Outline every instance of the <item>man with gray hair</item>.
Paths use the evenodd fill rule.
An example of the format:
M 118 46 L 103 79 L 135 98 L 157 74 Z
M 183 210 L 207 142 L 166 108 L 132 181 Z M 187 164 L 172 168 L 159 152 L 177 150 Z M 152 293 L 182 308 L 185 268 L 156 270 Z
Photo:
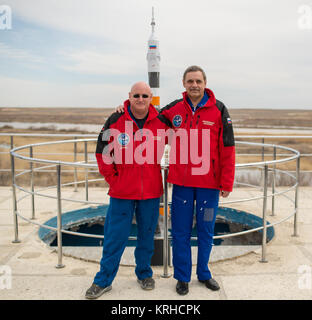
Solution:
M 177 141 L 175 147 L 175 162 L 169 162 L 169 172 L 167 181 L 173 185 L 171 214 L 174 278 L 178 280 L 175 291 L 182 296 L 188 293 L 188 284 L 191 280 L 192 260 L 190 241 L 193 221 L 194 209 L 196 210 L 196 224 L 198 244 L 197 267 L 197 279 L 211 290 L 219 290 L 219 284 L 212 277 L 208 264 L 213 242 L 214 228 L 218 206 L 219 196 L 228 197 L 233 188 L 235 165 L 235 146 L 232 122 L 227 109 L 223 103 L 216 99 L 212 91 L 206 87 L 207 81 L 204 70 L 197 66 L 191 66 L 186 69 L 183 75 L 183 85 L 186 90 L 183 94 L 183 98 L 174 101 L 159 111 L 172 125 L 173 129 L 177 132 L 182 129 L 187 132 L 188 141 L 182 143 Z M 208 162 L 208 170 L 201 170 L 198 163 L 192 161 L 191 145 L 195 142 L 198 146 L 198 154 L 202 154 Z M 186 163 L 178 156 L 181 152 L 188 155 Z M 192 133 L 195 129 L 197 136 L 197 141 L 192 140 Z M 204 152 L 208 144 L 210 152 Z

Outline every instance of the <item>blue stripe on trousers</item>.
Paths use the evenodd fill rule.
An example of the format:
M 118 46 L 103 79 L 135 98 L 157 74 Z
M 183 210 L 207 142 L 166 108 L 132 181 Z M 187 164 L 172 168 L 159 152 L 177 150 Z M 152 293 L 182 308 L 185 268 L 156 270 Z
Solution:
M 190 282 L 191 278 L 192 268 L 191 243 L 190 243 L 193 221 L 194 207 L 196 201 L 196 221 L 198 242 L 197 269 L 197 276 L 199 280 L 207 280 L 212 277 L 209 269 L 208 264 L 213 242 L 214 228 L 219 199 L 219 190 L 215 189 L 188 187 L 173 185 L 171 218 L 172 226 L 172 237 L 174 278 L 184 282 Z
M 137 277 L 141 280 L 152 276 L 153 273 L 150 264 L 154 249 L 154 234 L 157 224 L 159 212 L 159 198 L 143 200 L 133 200 L 111 198 L 104 226 L 104 237 L 102 257 L 100 263 L 100 270 L 96 275 L 94 279 L 94 283 L 102 287 L 110 286 L 117 273 L 122 255 L 126 246 L 131 230 L 133 216 L 135 211 L 138 232 L 137 237 L 137 245 L 135 251 L 136 268 L 135 271 Z

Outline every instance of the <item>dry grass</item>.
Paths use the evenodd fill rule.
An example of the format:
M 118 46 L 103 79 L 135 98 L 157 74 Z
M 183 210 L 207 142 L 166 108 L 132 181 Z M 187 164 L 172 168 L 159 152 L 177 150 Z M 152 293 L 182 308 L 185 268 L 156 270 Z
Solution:
M 43 159 L 49 160 L 74 162 L 74 143 L 63 143 L 54 145 L 34 147 L 33 150 L 33 157 Z M 63 140 L 65 138 L 59 137 L 32 137 L 14 136 L 14 147 L 22 146 L 22 145 Z M 56 166 L 48 169 L 50 170 L 54 170 L 55 172 L 37 172 L 34 176 L 35 186 L 43 186 L 54 185 L 56 184 Z M 0 155 L 0 165 L 1 169 L 11 169 L 11 161 L 9 153 Z M 11 185 L 11 176 L 10 172 L 1 172 L 0 177 L 0 185 Z M 25 132 L 32 133 L 58 133 L 52 131 L 30 130 L 0 130 L 0 132 L 13 133 Z M 77 142 L 77 161 L 84 161 L 84 149 L 85 147 L 83 142 Z M 28 162 L 20 159 L 15 159 L 15 168 L 17 173 L 19 169 L 29 169 L 30 165 Z M 25 174 L 17 178 L 17 182 L 21 185 L 29 185 L 29 174 Z M 88 142 L 88 147 L 89 161 L 90 163 L 90 156 L 95 153 L 96 143 L 95 141 L 93 142 Z M 64 172 L 62 175 L 63 183 L 73 181 L 73 173 L 68 173 Z M 0 136 L 0 144 L 10 146 L 10 137 Z M 84 180 L 85 174 L 84 169 L 78 168 L 78 180 Z M 101 178 L 100 174 L 88 172 L 89 179 Z M 29 150 L 28 148 L 19 152 L 19 154 L 29 156 Z M 64 166 L 62 170 L 73 170 L 73 168 Z M 91 184 L 91 186 L 104 185 L 100 182 Z M 34 169 L 44 165 L 34 163 Z M 66 132 L 71 134 L 84 133 L 82 132 Z M 9 151 L 9 149 L 1 149 L 1 151 Z
M 230 113 L 236 127 L 242 127 L 246 128 L 251 127 L 251 128 L 276 126 L 283 127 L 308 127 L 312 128 L 311 123 L 312 115 L 312 111 L 310 110 L 286 109 L 288 110 L 277 109 L 273 110 L 267 109 L 231 109 Z
M 105 120 L 114 110 L 113 108 L 109 109 L 99 108 L 0 108 L 0 116 L 1 122 L 29 122 L 46 123 L 50 122 L 59 123 L 87 124 L 103 124 Z

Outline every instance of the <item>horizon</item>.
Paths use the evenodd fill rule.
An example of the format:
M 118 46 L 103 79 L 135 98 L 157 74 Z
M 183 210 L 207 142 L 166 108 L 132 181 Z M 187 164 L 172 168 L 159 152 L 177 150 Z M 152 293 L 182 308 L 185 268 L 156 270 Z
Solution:
M 27 108 L 31 109 L 32 108 L 37 109 L 35 108 L 41 109 L 39 108 L 45 109 L 49 109 L 47 108 L 54 109 L 105 109 L 114 109 L 118 106 L 112 107 L 105 107 L 101 106 L 97 107 L 95 106 L 91 107 L 79 106 L 31 106 L 0 106 L 0 109 L 4 109 L 8 108 L 12 109 L 17 108 L 15 109 L 23 108 Z M 245 107 L 227 106 L 228 110 L 234 109 L 238 110 L 242 109 L 257 110 L 288 110 L 286 111 L 292 110 L 296 111 L 300 110 L 304 111 L 311 110 L 312 112 L 312 107 L 303 107 L 299 108 L 295 107 L 273 107 L 275 108 L 269 107 Z

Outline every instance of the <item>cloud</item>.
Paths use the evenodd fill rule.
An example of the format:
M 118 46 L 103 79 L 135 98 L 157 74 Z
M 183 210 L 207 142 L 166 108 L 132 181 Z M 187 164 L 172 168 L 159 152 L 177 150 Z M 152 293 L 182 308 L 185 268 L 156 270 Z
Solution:
M 40 81 L 26 80 L 0 76 L 1 98 L 3 108 L 7 106 L 18 107 L 99 107 L 108 108 L 117 106 L 128 98 L 129 86 L 121 85 L 111 85 L 106 83 L 88 84 L 59 84 Z
M 139 55 L 137 56 L 121 54 L 105 53 L 99 52 L 95 50 L 77 50 L 69 52 L 64 51 L 59 53 L 62 58 L 68 63 L 58 66 L 61 68 L 68 71 L 75 72 L 83 74 L 106 75 L 119 75 L 135 73 L 143 73 L 146 68 L 146 62 L 142 61 L 137 57 L 144 58 Z
M 104 40 L 110 39 L 127 43 L 139 43 L 141 40 L 141 35 L 147 32 L 143 27 L 146 20 L 142 19 L 143 13 L 147 19 L 148 23 L 150 23 L 151 6 L 149 1 L 137 0 L 123 0 L 113 1 L 91 0 L 87 1 L 83 0 L 68 0 L 64 1 L 56 0 L 43 0 L 39 1 L 35 0 L 22 1 L 18 0 L 10 0 L 9 4 L 12 8 L 13 13 L 31 23 L 40 26 L 48 27 L 53 29 L 101 38 Z
M 36 64 L 37 63 L 42 63 L 46 60 L 42 57 L 32 53 L 24 49 L 20 49 L 12 47 L 11 46 L 4 43 L 0 42 L 0 53 L 1 59 L 5 59 L 16 60 L 22 62 L 32 63 Z

